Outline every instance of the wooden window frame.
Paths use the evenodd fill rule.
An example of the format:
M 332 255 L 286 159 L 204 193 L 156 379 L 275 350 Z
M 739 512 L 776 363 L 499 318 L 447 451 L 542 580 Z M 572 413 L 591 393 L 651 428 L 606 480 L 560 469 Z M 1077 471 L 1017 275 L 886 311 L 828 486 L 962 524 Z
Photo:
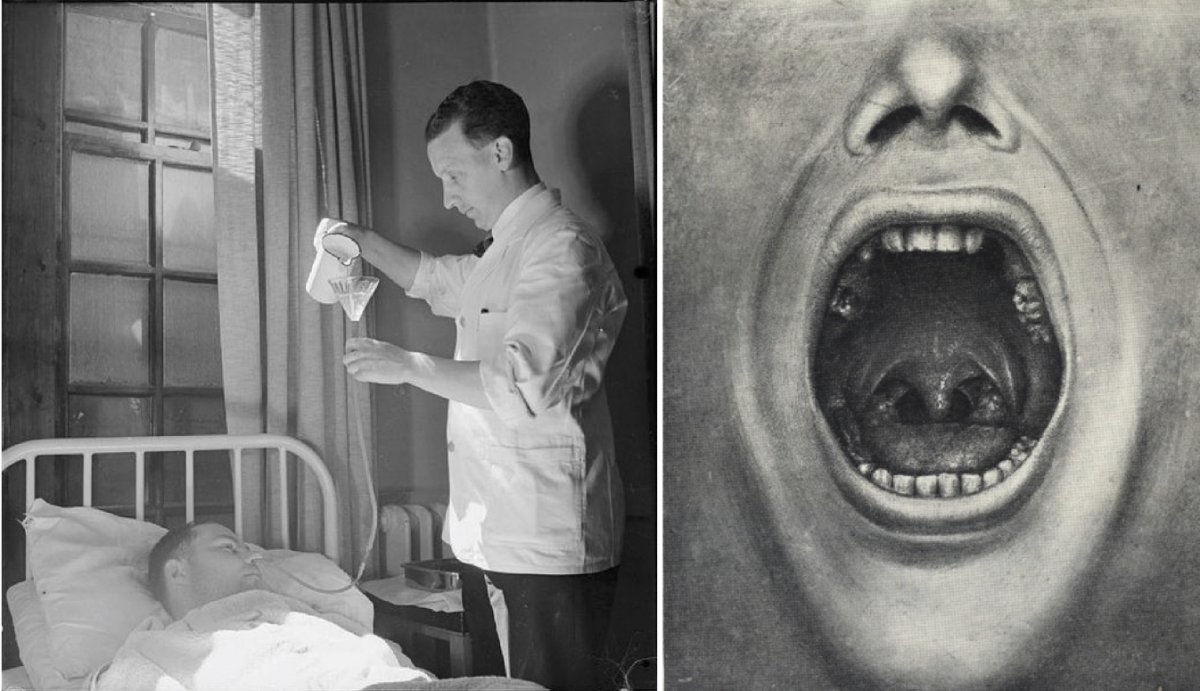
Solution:
M 166 434 L 166 400 L 172 397 L 223 398 L 223 386 L 167 386 L 165 370 L 164 293 L 167 280 L 213 285 L 219 283 L 216 272 L 170 269 L 163 266 L 164 222 L 164 167 L 169 167 L 213 173 L 212 133 L 157 122 L 155 42 L 160 31 L 168 30 L 208 39 L 206 19 L 177 15 L 161 8 L 133 5 L 105 5 L 65 4 L 61 17 L 62 70 L 61 217 L 61 266 L 58 282 L 61 327 L 56 388 L 62 433 L 67 434 L 72 395 L 97 395 L 146 398 L 151 402 L 150 425 L 152 435 Z M 76 274 L 135 277 L 148 280 L 149 377 L 145 386 L 70 381 L 71 281 Z M 71 246 L 71 163 L 76 153 L 133 161 L 149 165 L 148 195 L 149 243 L 145 262 L 72 258 Z M 140 23 L 142 119 L 136 120 L 65 107 L 65 97 L 68 45 L 66 37 L 68 17 L 71 13 Z M 161 458 L 146 465 L 147 518 L 161 524 L 166 516 L 183 515 L 183 504 L 165 501 L 165 461 Z M 208 151 L 198 151 L 157 143 L 159 136 L 190 139 Z M 132 504 L 98 507 L 119 513 L 132 513 Z M 57 463 L 55 474 L 62 481 L 69 470 L 66 463 Z M 118 132 L 136 132 L 139 142 L 119 138 Z M 196 507 L 219 510 L 233 506 L 205 503 Z M 102 127 L 114 132 L 109 137 L 87 128 Z

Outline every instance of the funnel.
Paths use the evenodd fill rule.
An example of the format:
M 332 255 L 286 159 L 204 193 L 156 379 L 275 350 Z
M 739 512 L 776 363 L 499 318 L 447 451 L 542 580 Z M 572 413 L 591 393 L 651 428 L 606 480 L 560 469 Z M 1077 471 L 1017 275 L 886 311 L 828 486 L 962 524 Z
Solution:
M 379 282 L 379 278 L 368 276 L 349 276 L 338 278 L 330 279 L 329 283 L 334 293 L 341 304 L 347 316 L 351 321 L 358 322 L 364 311 Z

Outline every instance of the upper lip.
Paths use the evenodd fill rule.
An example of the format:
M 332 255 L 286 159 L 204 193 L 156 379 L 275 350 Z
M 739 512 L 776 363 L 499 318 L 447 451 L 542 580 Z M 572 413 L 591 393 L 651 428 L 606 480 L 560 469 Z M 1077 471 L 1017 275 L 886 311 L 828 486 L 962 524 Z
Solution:
M 975 225 L 1006 236 L 1020 247 L 1040 280 L 1061 348 L 1070 349 L 1069 321 L 1064 316 L 1065 296 L 1061 294 L 1056 265 L 1045 231 L 1034 212 L 1016 195 L 997 188 L 959 188 L 940 190 L 872 190 L 850 201 L 836 216 L 821 252 L 823 269 L 814 274 L 818 289 L 809 294 L 827 303 L 833 277 L 849 253 L 887 226 L 917 223 L 951 223 Z M 844 461 L 830 464 L 833 477 L 848 499 L 871 519 L 885 527 L 920 534 L 948 534 L 974 530 L 1012 512 L 1028 497 L 1045 472 L 1045 453 L 1035 453 L 1009 480 L 981 493 L 934 502 L 898 495 L 877 487 L 857 473 L 845 455 L 827 423 L 821 434 L 831 455 Z M 824 310 L 815 304 L 808 312 L 810 333 L 817 333 Z M 812 337 L 810 347 L 815 349 L 817 339 Z M 1056 425 L 1052 419 L 1046 434 Z

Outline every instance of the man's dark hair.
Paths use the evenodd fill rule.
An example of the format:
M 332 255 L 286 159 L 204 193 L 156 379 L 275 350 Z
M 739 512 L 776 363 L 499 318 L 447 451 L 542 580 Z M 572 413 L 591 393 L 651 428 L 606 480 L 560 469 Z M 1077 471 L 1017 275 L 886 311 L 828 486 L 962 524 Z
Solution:
M 164 569 L 166 562 L 173 558 L 186 558 L 190 553 L 193 534 L 194 523 L 188 523 L 170 530 L 154 545 L 149 556 L 148 573 L 148 580 L 150 588 L 155 598 L 165 604 L 166 588 Z
M 455 123 L 459 123 L 466 138 L 478 148 L 501 136 L 507 136 L 514 144 L 514 162 L 520 166 L 532 166 L 532 157 L 530 147 L 530 120 L 527 108 L 520 96 L 506 86 L 489 81 L 477 80 L 458 87 L 444 99 L 427 122 L 425 133 L 425 139 L 427 143 L 449 130 Z

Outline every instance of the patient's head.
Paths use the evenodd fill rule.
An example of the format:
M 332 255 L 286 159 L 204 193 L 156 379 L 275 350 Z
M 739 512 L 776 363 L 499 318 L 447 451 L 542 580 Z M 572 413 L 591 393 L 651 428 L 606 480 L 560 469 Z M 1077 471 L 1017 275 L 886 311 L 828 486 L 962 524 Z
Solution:
M 252 562 L 257 558 L 233 532 L 219 524 L 207 523 L 199 525 L 190 524 L 172 530 L 162 537 L 152 550 L 149 561 L 149 581 L 152 592 L 174 618 L 178 619 L 194 608 L 242 591 L 262 587 L 258 569 Z

